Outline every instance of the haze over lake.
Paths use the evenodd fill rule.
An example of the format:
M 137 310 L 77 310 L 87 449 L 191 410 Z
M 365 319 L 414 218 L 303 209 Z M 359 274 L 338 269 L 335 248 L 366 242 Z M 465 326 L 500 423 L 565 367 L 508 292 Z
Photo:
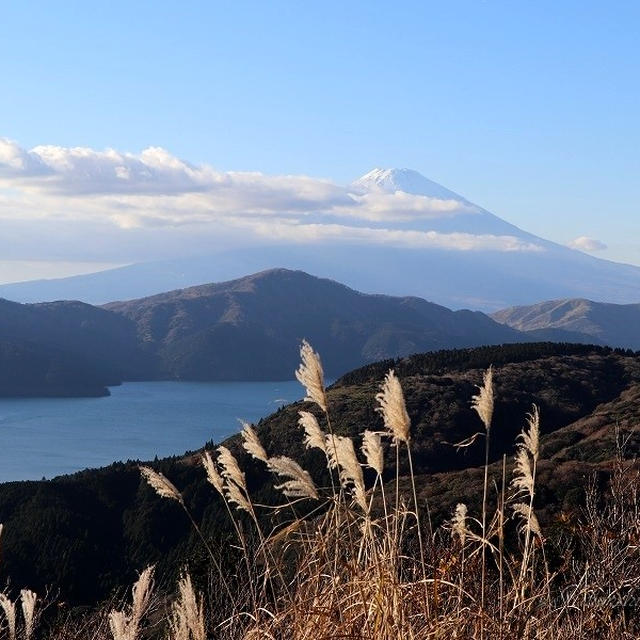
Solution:
M 49 478 L 91 467 L 103 466 L 119 460 L 136 459 L 145 460 L 177 454 L 200 447 L 208 440 L 218 441 L 240 429 L 238 418 L 252 422 L 272 413 L 279 407 L 301 398 L 304 390 L 296 381 L 279 382 L 207 383 L 181 382 L 134 382 L 111 388 L 112 396 L 104 398 L 0 399 L 0 482 L 19 480 Z

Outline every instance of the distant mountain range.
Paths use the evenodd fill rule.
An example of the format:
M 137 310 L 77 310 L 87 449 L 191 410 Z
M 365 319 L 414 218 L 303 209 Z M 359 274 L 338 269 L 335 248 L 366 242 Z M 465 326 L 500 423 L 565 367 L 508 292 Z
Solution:
M 321 213 L 312 221 L 318 230 L 336 229 L 332 240 L 307 238 L 296 244 L 275 238 L 259 245 L 161 261 L 137 264 L 93 274 L 0 286 L 0 296 L 20 302 L 67 299 L 98 303 L 142 297 L 171 289 L 238 278 L 247 273 L 279 266 L 329 277 L 361 291 L 417 296 L 454 309 L 467 308 L 494 311 L 508 306 L 533 304 L 541 300 L 580 297 L 615 303 L 635 303 L 640 301 L 640 267 L 606 261 L 546 240 L 522 230 L 416 172 L 406 169 L 374 169 L 348 187 L 355 202 L 368 202 L 367 217 L 358 218 L 351 212 Z
M 484 345 L 548 340 L 570 342 L 599 341 L 558 327 L 525 332 L 501 324 L 480 312 L 454 311 L 418 298 L 363 294 L 336 282 L 285 269 L 274 269 L 228 282 L 198 286 L 125 302 L 113 302 L 101 308 L 78 302 L 21 304 L 0 299 L 0 344 L 13 344 L 34 355 L 22 363 L 23 375 L 10 385 L 16 350 L 0 349 L 0 379 L 5 380 L 4 395 L 81 395 L 105 393 L 104 387 L 125 380 L 157 379 L 242 381 L 291 379 L 297 366 L 300 341 L 305 337 L 322 353 L 326 374 L 333 377 L 369 362 L 421 352 Z M 65 372 L 69 385 L 61 385 L 61 372 Z M 43 380 L 53 380 L 43 391 Z
M 492 314 L 492 318 L 497 321 L 520 331 L 533 331 L 557 329 L 579 333 L 599 343 L 636 350 L 640 350 L 640 304 L 623 305 L 595 302 L 584 299 L 568 299 L 548 301 L 533 305 L 507 308 Z
M 136 323 L 140 345 L 158 358 L 156 376 L 179 379 L 259 380 L 291 378 L 298 362 L 300 341 L 306 337 L 321 352 L 327 373 L 336 376 L 365 363 L 427 350 L 524 341 L 522 333 L 497 323 L 481 312 L 453 311 L 421 299 L 362 294 L 334 281 L 317 278 L 300 271 L 275 269 L 225 283 L 199 286 L 132 301 L 111 303 L 103 308 Z

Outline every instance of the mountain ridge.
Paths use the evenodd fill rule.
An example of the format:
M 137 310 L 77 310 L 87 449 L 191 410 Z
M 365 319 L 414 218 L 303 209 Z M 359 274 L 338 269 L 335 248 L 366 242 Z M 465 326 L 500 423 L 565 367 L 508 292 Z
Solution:
M 240 279 L 180 289 L 132 301 L 109 303 L 102 308 L 122 315 L 135 323 L 144 343 L 157 346 L 160 357 L 172 377 L 210 376 L 211 362 L 218 362 L 222 352 L 237 364 L 242 355 L 239 342 L 251 340 L 253 353 L 262 353 L 265 362 L 270 362 L 269 375 L 290 377 L 296 366 L 299 341 L 304 338 L 312 340 L 325 354 L 325 366 L 330 375 L 337 375 L 358 365 L 384 357 L 404 355 L 426 348 L 432 350 L 443 346 L 469 346 L 479 341 L 500 342 L 525 340 L 518 332 L 502 327 L 480 312 L 454 311 L 416 297 L 397 297 L 380 294 L 365 294 L 335 281 L 310 275 L 304 272 L 278 268 L 263 271 Z M 252 357 L 243 364 L 245 376 L 252 373 L 261 380 L 267 371 L 260 371 L 259 358 Z M 184 362 L 175 350 L 192 352 L 201 364 Z M 201 361 L 203 351 L 211 355 L 209 360 Z
M 412 170 L 392 170 L 376 169 L 358 180 L 345 192 L 355 208 L 342 206 L 310 217 L 313 228 L 312 238 L 285 240 L 271 237 L 229 250 L 219 245 L 201 252 L 176 249 L 175 254 L 154 262 L 140 263 L 92 274 L 54 280 L 0 285 L 0 296 L 24 302 L 57 299 L 76 299 L 102 304 L 114 300 L 136 299 L 173 289 L 238 278 L 245 274 L 277 266 L 319 274 L 364 292 L 384 291 L 391 295 L 420 297 L 454 309 L 471 308 L 492 312 L 506 307 L 533 304 L 541 300 L 583 297 L 621 304 L 640 300 L 640 267 L 611 262 L 533 235 Z M 331 231 L 328 237 L 314 235 L 328 224 Z M 364 203 L 369 209 L 357 210 Z
M 69 368 L 91 366 L 102 375 L 105 384 L 131 380 L 163 380 L 246 381 L 291 379 L 298 363 L 299 341 L 309 339 L 324 355 L 325 370 L 331 378 L 373 361 L 446 348 L 466 348 L 482 345 L 551 340 L 566 342 L 598 342 L 558 328 L 525 333 L 498 323 L 480 311 L 452 310 L 417 297 L 362 293 L 338 282 L 278 267 L 238 279 L 175 290 L 136 300 L 113 302 L 98 308 L 78 301 L 26 304 L 0 300 L 0 340 L 35 343 L 42 350 L 54 350 L 56 361 L 67 362 Z M 11 361 L 7 352 L 0 360 L 0 371 L 9 372 Z M 43 358 L 33 370 L 34 381 L 42 379 Z
M 634 349 L 640 349 L 640 303 L 622 305 L 611 303 L 597 302 L 582 298 L 544 301 L 534 305 L 510 307 L 491 314 L 493 319 L 513 328 L 524 331 L 558 329 L 576 332 L 610 346 Z

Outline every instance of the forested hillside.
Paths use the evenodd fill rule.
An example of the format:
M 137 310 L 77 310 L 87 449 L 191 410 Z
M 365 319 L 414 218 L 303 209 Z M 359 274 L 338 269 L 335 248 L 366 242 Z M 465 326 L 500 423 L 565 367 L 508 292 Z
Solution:
M 540 467 L 543 480 L 536 504 L 549 524 L 560 511 L 571 513 L 584 499 L 584 481 L 593 471 L 605 471 L 615 453 L 616 428 L 627 429 L 640 422 L 640 355 L 598 347 L 545 343 L 439 352 L 374 364 L 344 376 L 328 392 L 329 409 L 336 433 L 357 436 L 364 429 L 382 429 L 381 417 L 375 410 L 375 397 L 387 368 L 394 367 L 404 387 L 411 424 L 412 442 L 420 499 L 429 501 L 433 522 L 441 522 L 461 498 L 468 499 L 470 507 L 478 501 L 484 450 L 482 441 L 459 452 L 453 444 L 483 429 L 469 403 L 486 368 L 493 363 L 496 400 L 490 461 L 497 482 L 502 455 L 513 456 L 515 440 L 534 401 L 540 405 L 542 440 Z M 41 482 L 19 482 L 0 485 L 0 522 L 5 523 L 0 570 L 3 581 L 10 577 L 15 588 L 25 585 L 42 591 L 47 585 L 60 590 L 63 598 L 73 603 L 94 602 L 135 578 L 136 571 L 150 563 L 158 563 L 158 576 L 168 577 L 188 560 L 196 573 L 207 564 L 205 552 L 184 512 L 173 502 L 159 499 L 141 480 L 136 463 L 131 462 Z M 232 534 L 223 505 L 207 483 L 197 454 L 160 461 L 153 466 L 167 474 L 184 495 L 185 503 L 214 546 Z M 321 486 L 329 483 L 319 451 L 304 450 L 297 411 L 314 408 L 300 401 L 259 422 L 256 429 L 270 455 L 288 454 L 301 462 Z M 237 454 L 256 503 L 268 503 L 276 498 L 267 472 L 244 454 L 235 437 L 226 444 Z M 387 450 L 386 480 L 394 478 L 394 450 Z M 408 472 L 403 460 L 400 474 Z M 225 559 L 234 562 L 233 552 Z

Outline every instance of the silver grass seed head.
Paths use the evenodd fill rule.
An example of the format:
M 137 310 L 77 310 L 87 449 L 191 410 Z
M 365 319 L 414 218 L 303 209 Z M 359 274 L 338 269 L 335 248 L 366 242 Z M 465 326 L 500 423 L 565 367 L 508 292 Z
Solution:
M 484 425 L 487 432 L 490 431 L 494 408 L 493 370 L 491 365 L 483 375 L 483 385 L 478 387 L 479 393 L 473 396 L 471 406 L 478 414 Z
M 173 612 L 170 621 L 170 627 L 174 640 L 206 640 L 206 636 L 204 618 L 204 609 L 202 599 L 197 597 L 189 574 L 185 573 L 180 579 L 178 585 L 179 595 L 173 606 Z
M 380 435 L 377 433 L 367 430 L 365 430 L 363 434 L 363 442 L 361 450 L 365 457 L 368 466 L 376 471 L 380 475 L 382 475 L 384 464 L 383 450 Z
M 365 489 L 362 468 L 357 459 L 352 439 L 348 437 L 331 435 L 327 435 L 326 438 L 327 445 L 326 445 L 329 468 L 333 469 L 338 468 L 341 486 L 346 489 L 352 486 L 352 493 L 356 501 L 364 512 L 368 510 L 365 497 Z
M 33 632 L 34 619 L 37 597 L 36 593 L 27 589 L 23 589 L 20 593 L 21 597 L 21 604 L 25 625 L 24 634 L 25 640 L 29 640 Z
M 235 504 L 237 509 L 246 511 L 248 513 L 252 514 L 253 512 L 251 504 L 239 486 L 234 482 L 226 482 L 224 489 L 227 499 L 230 503 Z
M 143 477 L 159 496 L 162 497 L 178 501 L 180 504 L 184 504 L 182 496 L 176 487 L 161 473 L 156 471 L 149 467 L 141 466 L 139 468 Z
M 462 546 L 465 544 L 467 532 L 466 520 L 467 516 L 467 506 L 463 503 L 457 503 L 451 523 L 451 530 L 452 536 L 458 538 Z
M 148 607 L 153 587 L 154 566 L 150 565 L 145 570 L 141 572 L 138 579 L 132 589 L 132 624 L 135 629 L 137 637 L 137 628 Z
M 318 493 L 314 483 L 309 473 L 305 470 L 295 461 L 285 456 L 278 456 L 269 459 L 268 464 L 269 469 L 277 475 L 290 479 L 279 485 L 275 486 L 276 490 L 281 490 L 285 496 L 295 498 L 303 498 L 318 499 Z
M 317 448 L 322 450 L 326 455 L 326 445 L 325 434 L 320 427 L 316 418 L 312 413 L 305 411 L 299 411 L 299 417 L 298 424 L 304 429 L 305 435 L 303 439 L 306 449 Z
M 527 428 L 523 429 L 519 437 L 521 440 L 520 446 L 524 448 L 535 462 L 537 461 L 539 454 L 539 439 L 540 417 L 538 406 L 534 404 L 531 413 L 527 414 Z
M 324 376 L 320 356 L 315 352 L 307 341 L 303 339 L 300 351 L 301 363 L 295 374 L 297 379 L 305 388 L 307 394 L 303 400 L 316 403 L 325 413 L 327 410 L 327 405 L 326 394 L 324 384 Z
M 243 441 L 243 447 L 252 457 L 265 463 L 268 461 L 268 456 L 264 448 L 261 443 L 258 435 L 254 428 L 250 424 L 243 422 L 243 428 L 241 433 Z
M 109 624 L 113 640 L 130 640 L 128 625 L 128 617 L 124 611 L 114 610 L 109 613 Z
M 204 451 L 202 458 L 202 463 L 207 475 L 208 482 L 217 490 L 220 495 L 224 497 L 224 480 L 217 469 L 209 451 Z
M 239 487 L 246 491 L 246 480 L 245 475 L 241 470 L 236 459 L 230 451 L 229 449 L 224 446 L 219 446 L 217 450 L 218 452 L 218 462 L 222 468 L 221 475 L 228 481 L 227 484 L 234 483 Z
M 395 443 L 402 442 L 409 443 L 410 439 L 410 420 L 406 408 L 405 400 L 400 382 L 395 374 L 394 370 L 390 370 L 386 375 L 380 391 L 375 397 L 379 405 L 377 409 L 383 416 L 385 426 L 393 438 Z
M 8 634 L 10 640 L 15 640 L 16 634 L 16 606 L 14 602 L 12 602 L 6 594 L 0 592 L 0 606 L 4 613 L 5 618 L 7 622 Z
M 535 484 L 532 468 L 532 464 L 527 451 L 524 447 L 520 447 L 517 451 L 515 459 L 514 477 L 510 485 L 515 489 L 516 495 L 520 495 L 525 494 L 532 498 L 534 494 Z
M 366 498 L 366 494 L 364 484 L 355 482 L 353 486 L 352 493 L 354 499 L 363 512 L 368 513 L 369 509 Z
M 534 511 L 530 507 L 529 505 L 522 503 L 517 503 L 511 506 L 515 514 L 520 517 L 521 520 L 520 529 L 526 529 L 528 526 L 532 533 L 542 539 L 542 534 L 540 525 L 537 517 Z

